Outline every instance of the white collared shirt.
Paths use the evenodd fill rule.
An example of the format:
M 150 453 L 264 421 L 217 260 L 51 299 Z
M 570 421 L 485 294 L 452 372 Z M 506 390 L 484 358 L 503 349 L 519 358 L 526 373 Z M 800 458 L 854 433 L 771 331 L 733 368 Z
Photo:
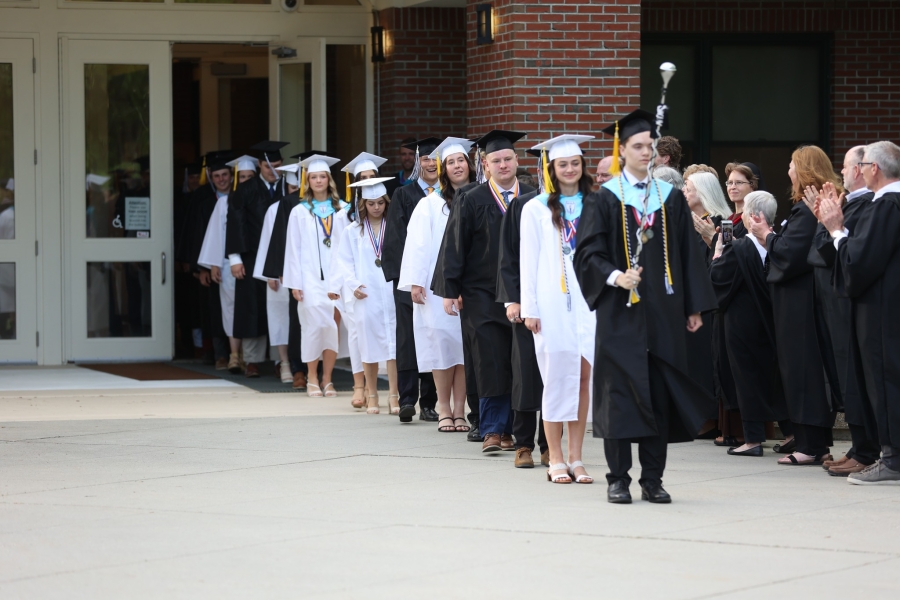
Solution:
M 644 183 L 649 185 L 650 181 L 649 173 L 643 180 L 639 180 L 625 168 L 622 169 L 622 174 L 631 187 L 638 183 Z M 623 273 L 621 270 L 615 269 L 607 279 L 606 284 L 609 286 L 618 287 L 615 280 Z
M 871 192 L 866 186 L 863 187 L 848 193 L 846 197 L 846 202 L 848 203 L 852 201 L 865 194 Z
M 746 235 L 752 241 L 756 248 L 762 262 L 764 265 L 768 253 L 767 248 L 759 243 L 755 236 L 751 235 Z
M 872 201 L 874 202 L 878 200 L 887 193 L 900 193 L 900 181 L 894 181 L 880 188 L 875 194 Z M 831 232 L 833 239 L 834 248 L 838 249 L 841 241 L 842 240 L 850 235 L 849 231 L 845 226 L 843 230 Z M 871 191 L 864 187 L 865 192 L 858 190 L 851 193 L 851 196 L 857 192 L 863 193 Z M 847 196 L 847 202 L 851 200 L 850 196 Z

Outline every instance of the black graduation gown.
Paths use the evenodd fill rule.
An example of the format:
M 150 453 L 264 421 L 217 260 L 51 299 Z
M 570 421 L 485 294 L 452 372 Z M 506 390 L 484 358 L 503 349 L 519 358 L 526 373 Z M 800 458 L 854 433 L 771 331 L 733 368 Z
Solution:
M 255 177 L 238 185 L 237 189 L 230 194 L 226 230 L 226 255 L 240 254 L 245 270 L 245 277 L 236 281 L 235 293 L 234 338 L 249 338 L 267 335 L 268 328 L 266 307 L 267 283 L 252 277 L 265 214 L 269 206 L 280 199 L 281 186 L 276 183 L 274 196 L 270 196 L 268 189 L 260 177 Z
M 724 330 L 724 321 L 721 314 L 717 311 L 712 314 L 710 333 L 712 340 L 713 376 L 715 395 L 718 401 L 722 402 L 724 409 L 728 411 L 738 410 L 736 386 L 728 356 Z M 745 237 L 747 233 L 739 214 L 732 217 L 734 225 L 733 236 L 735 240 Z M 708 262 L 711 260 L 718 234 L 713 239 L 713 247 L 708 254 Z
M 715 291 L 724 325 L 724 333 L 729 360 L 736 385 L 737 401 L 743 420 L 761 422 L 780 421 L 789 418 L 783 391 L 776 350 L 773 326 L 770 291 L 763 262 L 752 239 L 744 237 L 725 247 L 722 256 L 711 263 L 709 273 Z
M 829 428 L 833 425 L 832 407 L 825 385 L 826 379 L 822 352 L 817 333 L 815 290 L 813 267 L 807 262 L 818 222 L 804 202 L 794 204 L 780 234 L 768 236 L 767 243 L 770 264 L 768 281 L 772 287 L 772 299 L 775 337 L 784 390 L 792 423 Z
M 533 334 L 525 327 L 524 323 L 512 323 L 513 340 L 512 351 L 512 406 L 515 411 L 534 412 L 541 409 L 543 384 L 536 358 Z M 521 303 L 519 262 L 520 250 L 520 230 L 522 210 L 525 204 L 537 195 L 536 191 L 519 196 L 511 201 L 501 223 L 499 259 L 496 300 L 500 303 Z
M 281 279 L 283 275 L 287 232 L 290 213 L 300 202 L 298 190 L 280 199 L 267 251 L 266 260 L 261 273 L 268 279 Z M 289 320 L 288 353 L 293 364 L 302 365 L 301 369 L 306 366 L 302 361 L 302 341 L 297 302 L 291 293 L 288 304 Z
M 497 302 L 497 283 L 500 247 L 500 231 L 503 215 L 490 189 L 489 184 L 485 183 L 470 188 L 453 202 L 444 237 L 439 266 L 443 277 L 436 278 L 433 287 L 436 294 L 444 298 L 462 297 L 461 323 L 464 338 L 468 338 L 474 367 L 478 396 L 482 398 L 512 394 L 512 328 L 502 304 Z M 529 186 L 519 185 L 520 196 L 535 191 Z
M 716 391 L 714 377 L 713 346 L 713 321 L 715 312 L 703 315 L 704 325 L 697 332 L 687 332 L 687 344 L 689 373 L 696 383 L 708 391 L 710 396 L 715 397 Z M 714 248 L 708 246 L 700 234 L 695 232 L 694 237 L 707 266 L 711 263 Z M 713 405 L 708 418 L 714 420 L 717 416 L 717 406 Z M 712 241 L 715 243 L 715 236 Z
M 861 372 L 857 370 L 858 360 L 851 358 L 852 303 L 845 295 L 838 295 L 834 290 L 834 261 L 837 253 L 830 233 L 819 223 L 807 261 L 815 267 L 814 273 L 817 309 L 819 342 L 826 351 L 825 364 L 835 409 L 844 411 L 848 423 L 865 427 L 873 440 L 876 434 L 874 415 L 869 407 L 864 406 L 860 388 Z M 843 210 L 845 226 L 854 231 L 862 210 L 872 205 L 873 193 L 869 192 L 844 205 Z
M 900 338 L 900 322 L 895 311 L 900 291 L 900 193 L 887 193 L 864 209 L 850 237 L 839 244 L 835 265 L 835 285 L 839 293 L 846 293 L 853 302 L 856 343 L 860 353 L 866 392 L 875 414 L 879 444 L 900 448 Z
M 622 203 L 611 191 L 602 188 L 586 197 L 578 230 L 575 264 L 576 275 L 589 307 L 596 311 L 597 326 L 593 390 L 594 437 L 610 439 L 630 439 L 661 436 L 669 442 L 691 441 L 712 411 L 713 398 L 689 376 L 686 339 L 686 320 L 689 315 L 715 309 L 716 303 L 703 255 L 695 240 L 693 224 L 684 195 L 677 188 L 671 191 L 664 203 L 669 231 L 669 253 L 674 293 L 666 294 L 662 218 L 655 218 L 654 235 L 643 247 L 639 264 L 645 269 L 638 290 L 642 299 L 631 307 L 626 306 L 630 294 L 627 290 L 605 284 L 613 270 L 625 271 L 628 267 L 624 249 L 622 226 Z M 669 432 L 657 430 L 650 392 L 648 355 L 652 355 L 664 376 L 674 407 L 670 407 Z M 633 233 L 638 226 L 631 210 L 626 210 L 629 228 Z

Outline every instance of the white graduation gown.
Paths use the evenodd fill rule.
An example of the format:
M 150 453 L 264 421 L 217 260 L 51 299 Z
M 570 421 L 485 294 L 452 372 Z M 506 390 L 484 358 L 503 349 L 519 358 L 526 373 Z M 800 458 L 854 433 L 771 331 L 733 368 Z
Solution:
M 443 308 L 443 299 L 435 294 L 431 289 L 432 280 L 449 215 L 445 200 L 437 193 L 433 193 L 418 202 L 411 216 L 408 226 L 398 285 L 398 289 L 409 292 L 414 284 L 425 288 L 426 300 L 424 305 L 413 303 L 413 324 L 419 372 L 430 372 L 435 369 L 446 369 L 463 364 L 463 347 L 460 318 L 447 315 Z
M 344 266 L 335 261 L 329 274 L 328 291 L 342 297 L 336 304 L 341 313 L 341 342 L 346 338 L 351 366 L 351 371 L 355 374 L 364 372 L 363 364 L 360 353 L 357 329 L 353 314 L 348 312 L 344 307 L 343 286 L 347 276 Z M 332 250 L 337 255 L 341 242 L 349 227 L 345 227 L 343 232 L 339 238 L 333 238 Z M 343 334 L 346 329 L 346 336 Z
M 220 268 L 222 280 L 219 286 L 219 293 L 222 312 L 223 329 L 228 337 L 233 337 L 235 287 L 237 282 L 231 272 L 229 259 L 225 256 L 225 241 L 228 206 L 228 195 L 218 198 L 205 233 L 198 260 L 199 265 L 209 268 L 215 266 Z
M 262 273 L 266 260 L 269 245 L 279 203 L 275 202 L 267 210 L 264 219 L 253 275 L 255 279 L 267 282 L 267 320 L 270 346 L 288 345 L 289 329 L 289 290 L 279 282 L 277 292 L 268 285 L 269 281 Z
M 345 307 L 345 314 L 350 314 L 356 329 L 360 354 L 363 363 L 376 363 L 396 359 L 396 310 L 394 305 L 392 284 L 385 280 L 382 269 L 375 265 L 376 256 L 369 235 L 359 221 L 349 224 L 342 235 L 337 255 L 338 268 L 344 275 L 342 299 Z M 362 285 L 366 286 L 362 291 L 368 295 L 365 299 L 357 299 L 353 292 Z
M 563 255 L 559 230 L 551 223 L 551 211 L 538 198 L 524 205 L 521 221 L 520 258 L 521 318 L 540 318 L 542 332 L 534 335 L 537 361 L 544 383 L 542 402 L 542 419 L 551 422 L 577 421 L 582 357 L 593 367 L 596 325 L 595 315 L 588 307 L 577 281 L 572 263 L 574 252 Z M 567 307 L 567 299 L 561 284 L 563 262 L 566 270 L 567 283 L 571 299 L 571 311 Z
M 332 235 L 332 247 L 323 244 L 324 235 L 318 222 L 304 201 L 292 209 L 289 219 L 286 243 L 283 282 L 286 288 L 303 291 L 303 301 L 298 303 L 298 313 L 301 326 L 301 353 L 304 363 L 319 359 L 325 350 L 331 350 L 340 354 L 339 331 L 334 318 L 335 301 L 328 298 L 329 279 L 335 244 L 349 222 L 345 210 L 334 212 Z

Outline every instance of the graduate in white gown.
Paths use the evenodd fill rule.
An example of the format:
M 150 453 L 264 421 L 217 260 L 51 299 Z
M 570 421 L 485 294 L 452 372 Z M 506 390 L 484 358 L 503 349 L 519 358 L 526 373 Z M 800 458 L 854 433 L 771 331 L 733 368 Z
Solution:
M 333 257 L 333 241 L 338 239 L 349 221 L 329 168 L 340 160 L 322 155 L 314 155 L 301 162 L 301 202 L 290 213 L 285 251 L 283 284 L 288 287 L 298 304 L 298 313 L 302 331 L 301 349 L 302 359 L 308 366 L 307 394 L 311 397 L 333 397 L 337 395 L 332 382 L 332 373 L 339 349 L 339 330 L 340 316 L 335 301 L 335 293 L 328 290 Z M 320 358 L 323 363 L 322 386 L 318 379 L 318 365 Z
M 578 224 L 584 200 L 592 190 L 593 181 L 586 166 L 580 144 L 594 136 L 562 135 L 533 147 L 542 151 L 544 192 L 523 207 L 521 221 L 520 261 L 521 281 L 521 314 L 528 329 L 534 334 L 536 355 L 544 386 L 541 409 L 550 456 L 548 480 L 557 483 L 593 483 L 581 460 L 591 389 L 590 383 L 594 356 L 596 321 L 583 296 L 574 272 L 573 262 Z M 564 462 L 561 441 L 564 423 L 568 424 L 568 457 Z
M 366 152 L 362 152 L 344 166 L 341 170 L 347 174 L 346 181 L 347 186 L 345 199 L 348 204 L 348 217 L 351 223 L 357 220 L 358 216 L 355 207 L 358 202 L 359 188 L 350 189 L 350 184 L 379 176 L 378 168 L 385 163 L 388 159 Z M 351 405 L 358 410 L 367 406 L 364 368 L 360 355 L 358 336 L 353 314 L 342 310 L 342 322 L 347 330 L 348 336 L 348 347 L 354 379 L 354 391 L 351 400 Z M 340 295 L 346 276 L 338 269 L 332 269 L 329 291 Z M 338 247 L 341 240 L 337 240 Z
M 389 403 L 391 414 L 399 414 L 399 394 L 397 388 L 396 349 L 396 320 L 392 284 L 385 280 L 382 270 L 382 252 L 386 221 L 385 216 L 389 202 L 384 182 L 393 178 L 371 178 L 349 185 L 360 190 L 360 198 L 357 205 L 357 219 L 347 227 L 341 237 L 337 256 L 339 268 L 345 275 L 342 294 L 346 314 L 351 315 L 356 328 L 361 358 L 365 371 L 368 414 L 379 414 L 378 377 L 379 362 L 386 362 L 390 390 Z
M 225 254 L 225 236 L 228 208 L 228 190 L 217 190 L 217 201 L 206 230 L 198 259 L 198 264 L 209 269 L 211 279 L 219 285 L 223 329 L 229 340 L 230 352 L 228 370 L 234 374 L 240 373 L 245 369 L 241 356 L 241 340 L 233 337 L 234 311 L 235 279 L 231 272 L 229 261 Z M 258 159 L 245 155 L 225 164 L 235 170 L 230 186 L 232 190 L 239 183 L 257 175 Z
M 292 383 L 293 379 L 288 352 L 289 326 L 289 304 L 290 298 L 288 290 L 278 279 L 268 279 L 263 274 L 273 229 L 279 206 L 276 201 L 267 209 L 263 223 L 253 275 L 256 279 L 267 282 L 268 287 L 266 297 L 268 333 L 270 347 L 278 356 L 274 357 L 280 378 L 283 383 Z M 299 190 L 298 163 L 275 168 L 283 174 L 282 182 L 285 186 L 285 196 Z
M 466 402 L 466 390 L 461 323 L 458 315 L 445 313 L 442 298 L 432 292 L 431 285 L 452 202 L 459 189 L 475 180 L 475 169 L 468 155 L 473 143 L 467 139 L 449 137 L 444 140 L 428 157 L 438 162 L 440 189 L 419 201 L 410 218 L 398 285 L 399 290 L 411 292 L 413 304 L 413 324 L 419 372 L 432 372 L 437 390 L 438 430 L 442 432 L 469 432 L 469 427 L 465 418 Z

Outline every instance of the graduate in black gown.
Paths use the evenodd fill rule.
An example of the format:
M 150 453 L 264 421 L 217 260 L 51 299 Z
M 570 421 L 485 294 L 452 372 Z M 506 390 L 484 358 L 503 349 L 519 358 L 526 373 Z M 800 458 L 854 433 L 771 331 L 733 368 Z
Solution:
M 579 226 L 575 258 L 576 274 L 588 306 L 596 312 L 597 325 L 593 391 L 594 436 L 604 438 L 604 451 L 610 468 L 608 498 L 611 503 L 630 503 L 631 442 L 639 443 L 642 497 L 657 504 L 672 501 L 662 486 L 668 443 L 692 440 L 705 422 L 714 399 L 689 376 L 685 335 L 702 327 L 701 313 L 717 307 L 701 247 L 696 243 L 691 215 L 683 194 L 671 185 L 649 177 L 648 168 L 654 155 L 652 114 L 638 109 L 603 131 L 621 139 L 626 168 L 586 198 Z M 642 246 L 637 265 L 632 264 L 640 238 Z M 613 168 L 619 163 L 614 150 Z
M 900 147 L 890 142 L 877 142 L 867 146 L 863 160 L 859 162 L 866 185 L 874 194 L 871 207 L 864 209 L 852 230 L 846 223 L 835 193 L 819 195 L 816 204 L 816 216 L 831 234 L 837 249 L 835 265 L 835 286 L 838 292 L 847 294 L 852 302 L 855 348 L 860 354 L 865 392 L 874 411 L 883 457 L 865 470 L 848 475 L 848 482 L 857 485 L 900 485 L 900 394 L 897 383 L 900 372 L 900 325 L 895 308 L 900 297 L 900 165 Z
M 856 347 L 852 304 L 846 294 L 835 292 L 835 261 L 837 253 L 830 232 L 820 222 L 808 260 L 815 268 L 814 273 L 817 302 L 821 311 L 820 336 L 828 339 L 819 341 L 828 343 L 833 353 L 833 362 L 829 371 L 833 393 L 840 399 L 851 436 L 852 444 L 848 452 L 838 460 L 822 462 L 832 476 L 846 476 L 859 471 L 878 460 L 880 454 L 874 413 L 865 394 L 859 353 Z M 844 187 L 847 191 L 842 209 L 845 227 L 854 232 L 862 214 L 874 206 L 872 199 L 875 195 L 866 186 L 859 163 L 863 161 L 865 146 L 856 146 L 846 153 L 842 170 Z
M 535 446 L 535 433 L 541 454 L 541 462 L 549 467 L 549 452 L 542 420 L 538 414 L 541 408 L 543 385 L 535 353 L 534 335 L 526 328 L 520 316 L 521 306 L 519 258 L 520 250 L 520 231 L 522 210 L 525 204 L 536 196 L 538 192 L 532 191 L 515 198 L 511 201 L 501 223 L 499 262 L 496 301 L 504 304 L 508 317 L 512 323 L 513 340 L 512 351 L 512 367 L 513 371 L 511 399 L 513 414 L 512 432 L 515 440 L 516 456 L 515 467 L 526 468 L 535 466 L 531 456 Z
M 766 440 L 765 427 L 767 422 L 787 420 L 788 414 L 779 371 L 772 317 L 770 290 L 767 281 L 767 250 L 752 236 L 746 236 L 724 245 L 719 235 L 716 246 L 716 252 L 709 269 L 711 280 L 716 292 L 731 372 L 734 378 L 737 401 L 743 421 L 744 445 L 729 448 L 728 455 L 762 457 L 763 453 L 762 443 Z M 746 220 L 752 213 L 772 224 L 777 210 L 777 201 L 767 192 L 752 192 L 746 196 L 742 218 Z
M 400 422 L 409 423 L 415 414 L 415 403 L 420 402 L 420 420 L 436 422 L 439 418 L 435 408 L 437 401 L 437 393 L 431 373 L 418 373 L 413 325 L 413 305 L 410 293 L 397 290 L 409 219 L 418 202 L 432 192 L 440 189 L 439 178 L 435 161 L 428 157 L 442 141 L 432 136 L 404 146 L 416 151 L 416 165 L 411 182 L 396 189 L 391 199 L 382 251 L 382 268 L 386 281 L 393 282 L 396 313 L 396 345 L 400 412 L 399 416 Z
M 238 185 L 229 198 L 229 207 L 226 226 L 226 254 L 229 258 L 232 273 L 236 279 L 235 298 L 234 337 L 241 339 L 248 377 L 259 377 L 258 364 L 265 361 L 268 327 L 266 309 L 267 283 L 252 277 L 265 214 L 269 206 L 281 199 L 283 190 L 279 180 L 279 172 L 274 169 L 282 164 L 281 148 L 288 144 L 284 142 L 264 141 L 250 148 L 259 154 L 261 174 Z
M 434 278 L 433 288 L 436 294 L 444 298 L 445 311 L 459 311 L 464 339 L 468 338 L 479 398 L 479 430 L 484 439 L 482 448 L 485 453 L 515 449 L 512 434 L 512 325 L 503 305 L 497 301 L 498 266 L 501 242 L 500 227 L 512 199 L 535 190 L 519 184 L 516 178 L 518 163 L 514 143 L 526 134 L 515 132 L 494 130 L 478 140 L 477 146 L 484 149 L 490 174 L 489 182 L 471 188 L 454 202 L 446 229 L 438 268 L 443 276 Z

